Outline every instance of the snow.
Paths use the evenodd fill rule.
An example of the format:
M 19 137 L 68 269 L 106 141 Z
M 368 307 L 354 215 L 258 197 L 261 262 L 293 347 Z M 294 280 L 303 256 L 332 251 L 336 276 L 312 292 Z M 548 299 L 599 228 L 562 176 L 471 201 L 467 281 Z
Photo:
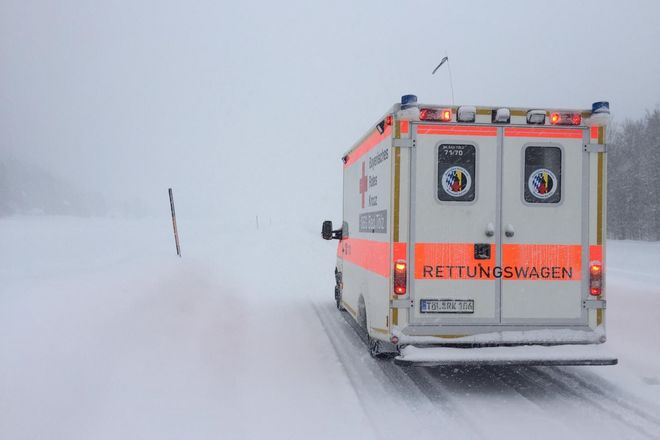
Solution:
M 655 318 L 660 307 L 660 243 L 609 242 L 606 268 L 608 296 L 608 342 L 602 346 L 620 358 L 617 367 L 564 367 L 404 368 L 371 359 L 360 337 L 333 305 L 335 243 L 321 241 L 319 225 L 278 224 L 275 218 L 272 226 L 234 225 L 228 222 L 179 220 L 183 258 L 177 258 L 166 212 L 162 221 L 49 217 L 19 217 L 0 219 L 0 435 L 0 439 L 48 439 L 361 438 L 476 438 L 652 438 L 660 438 L 660 320 Z
M 488 363 L 492 364 L 521 363 L 527 363 L 539 361 L 570 362 L 589 360 L 594 362 L 611 360 L 617 358 L 602 345 L 562 345 L 560 346 L 520 346 L 465 348 L 440 347 L 424 348 L 409 346 L 402 349 L 399 359 L 411 362 L 441 362 L 447 365 L 459 365 L 463 363 Z
M 576 344 L 591 343 L 596 343 L 600 342 L 604 335 L 603 329 L 598 329 L 595 331 L 587 331 L 568 329 L 554 329 L 550 330 L 544 329 L 543 330 L 509 331 L 486 333 L 470 336 L 454 337 L 443 341 L 444 344 L 470 344 L 474 343 L 485 344 L 523 344 L 536 343 L 541 344 L 572 343 Z M 411 338 L 399 331 L 392 331 L 399 339 L 400 343 L 411 343 L 415 342 L 434 343 L 438 342 L 437 337 L 431 336 L 426 337 L 418 336 Z

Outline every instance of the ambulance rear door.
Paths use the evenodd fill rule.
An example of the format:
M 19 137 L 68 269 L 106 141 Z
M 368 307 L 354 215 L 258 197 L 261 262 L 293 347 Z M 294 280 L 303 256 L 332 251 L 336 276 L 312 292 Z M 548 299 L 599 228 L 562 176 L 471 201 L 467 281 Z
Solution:
M 497 196 L 498 128 L 493 126 L 434 124 L 414 124 L 413 137 L 415 141 L 411 163 L 411 196 L 410 253 L 409 266 L 412 307 L 409 318 L 412 325 L 490 325 L 500 323 L 498 281 L 492 274 L 499 257 L 496 250 L 498 237 L 497 222 Z
M 501 171 L 501 250 L 502 254 L 501 293 L 501 323 L 513 325 L 587 325 L 587 314 L 581 303 L 587 297 L 586 274 L 588 263 L 588 222 L 589 178 L 588 155 L 582 147 L 587 141 L 587 129 L 541 126 L 537 128 L 527 127 L 503 127 Z

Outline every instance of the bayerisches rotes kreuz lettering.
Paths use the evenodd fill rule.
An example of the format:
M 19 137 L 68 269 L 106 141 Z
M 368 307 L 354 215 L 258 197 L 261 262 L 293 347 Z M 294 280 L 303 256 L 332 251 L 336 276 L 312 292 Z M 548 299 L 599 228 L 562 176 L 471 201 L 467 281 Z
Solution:
M 361 208 L 370 207 L 375 207 L 379 205 L 378 196 L 374 194 L 368 194 L 370 189 L 378 186 L 379 182 L 377 175 L 373 174 L 370 175 L 366 173 L 367 165 L 366 167 L 367 162 L 363 161 L 361 169 L 361 175 L 359 178 L 359 192 L 361 196 Z M 389 159 L 389 153 L 387 149 L 385 149 L 368 158 L 368 169 L 371 170 L 385 162 Z

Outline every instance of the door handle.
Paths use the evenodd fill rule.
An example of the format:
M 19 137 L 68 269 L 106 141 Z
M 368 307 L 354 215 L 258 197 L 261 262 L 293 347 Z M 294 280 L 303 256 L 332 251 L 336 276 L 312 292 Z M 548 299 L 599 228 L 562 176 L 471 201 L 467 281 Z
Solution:
M 515 233 L 514 227 L 510 224 L 507 224 L 505 227 L 505 236 L 508 237 L 513 237 Z
M 495 228 L 493 223 L 491 222 L 489 222 L 486 227 L 485 234 L 487 237 L 491 237 L 493 236 L 495 232 Z

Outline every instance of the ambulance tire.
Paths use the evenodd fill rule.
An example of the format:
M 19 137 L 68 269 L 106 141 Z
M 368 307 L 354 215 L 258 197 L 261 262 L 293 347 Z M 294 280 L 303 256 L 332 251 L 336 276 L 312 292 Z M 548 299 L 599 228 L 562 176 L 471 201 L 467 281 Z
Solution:
M 336 283 L 335 287 L 334 296 L 336 304 L 337 309 L 340 311 L 344 311 L 345 309 L 342 304 L 342 300 L 341 283 L 341 271 L 340 273 L 336 267 L 335 269 L 335 277 Z
M 340 286 L 335 286 L 335 298 L 336 306 L 339 311 L 344 311 L 345 309 L 342 304 L 342 298 L 341 291 L 339 287 Z
M 358 324 L 366 334 L 369 353 L 373 359 L 390 359 L 397 355 L 396 349 L 393 345 L 371 337 L 368 331 L 366 308 L 363 297 L 360 297 L 358 304 Z
M 358 301 L 358 309 L 357 318 L 358 324 L 363 331 L 368 335 L 367 324 L 366 308 L 365 304 L 364 299 L 361 295 Z
M 394 358 L 400 354 L 397 347 L 393 344 L 384 341 L 369 337 L 369 352 L 372 357 L 376 359 L 382 360 L 386 360 Z
M 383 351 L 383 347 L 382 341 L 376 339 L 369 336 L 369 352 L 372 358 L 379 359 L 387 359 L 392 355 L 388 352 Z

